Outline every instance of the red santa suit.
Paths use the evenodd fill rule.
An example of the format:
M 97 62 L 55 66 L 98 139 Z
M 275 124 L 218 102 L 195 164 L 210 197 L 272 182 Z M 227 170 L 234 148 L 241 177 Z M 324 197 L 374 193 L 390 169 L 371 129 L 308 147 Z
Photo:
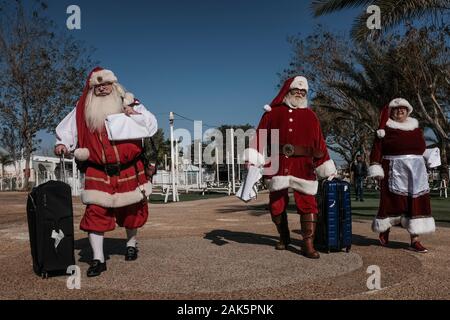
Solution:
M 117 80 L 111 71 L 96 67 L 90 74 L 82 95 L 75 108 L 60 124 L 56 129 L 57 139 L 57 145 L 63 144 L 71 151 L 75 151 L 75 157 L 80 161 L 87 161 L 84 189 L 81 195 L 82 202 L 87 205 L 85 213 L 80 225 L 81 229 L 88 232 L 107 232 L 115 229 L 116 222 L 121 228 L 134 229 L 144 226 L 148 217 L 148 210 L 147 197 L 152 193 L 152 184 L 148 180 L 145 174 L 143 161 L 139 158 L 143 150 L 142 139 L 114 141 L 110 140 L 105 126 L 100 132 L 93 132 L 88 129 L 85 116 L 86 101 L 89 93 L 96 84 L 107 82 L 115 83 Z M 126 105 L 133 103 L 135 111 L 139 113 L 136 117 L 135 126 L 146 126 L 151 137 L 157 130 L 157 120 L 142 104 L 129 94 L 125 94 L 123 98 Z
M 390 118 L 391 107 L 406 106 L 409 110 L 409 114 L 414 110 L 406 99 L 396 99 L 383 109 L 380 125 L 370 158 L 369 176 L 383 178 L 381 185 L 381 196 L 378 214 L 372 225 L 372 231 L 382 233 L 388 230 L 393 226 L 401 224 L 411 235 L 418 235 L 435 232 L 435 222 L 431 214 L 430 197 L 429 192 L 428 177 L 424 155 L 426 146 L 423 134 L 416 119 L 408 117 L 405 122 L 396 122 Z
M 293 89 L 303 89 L 308 91 L 308 83 L 304 77 L 294 77 L 285 82 L 278 95 L 269 106 L 265 107 L 266 111 L 259 124 L 251 148 L 247 149 L 244 158 L 252 164 L 258 166 L 264 165 L 264 178 L 270 191 L 270 211 L 273 216 L 278 216 L 284 212 L 288 203 L 288 189 L 292 187 L 297 208 L 299 214 L 317 214 L 318 210 L 315 196 L 318 190 L 317 176 L 321 178 L 326 178 L 336 173 L 334 162 L 330 159 L 317 115 L 309 108 L 294 108 L 287 105 L 284 100 L 289 91 Z M 271 156 L 267 164 L 264 155 L 266 147 L 271 148 Z M 291 150 L 291 152 L 300 151 L 301 156 L 290 156 L 282 152 Z M 278 143 L 270 140 L 276 136 L 277 131 L 280 139 Z

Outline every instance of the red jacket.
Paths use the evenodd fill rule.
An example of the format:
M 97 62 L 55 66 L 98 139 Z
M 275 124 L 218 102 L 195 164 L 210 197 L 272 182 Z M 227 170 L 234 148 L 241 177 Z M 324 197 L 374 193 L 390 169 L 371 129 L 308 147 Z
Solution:
M 257 128 L 257 134 L 251 148 L 247 151 L 249 160 L 257 165 L 261 163 L 263 151 L 266 146 L 276 147 L 276 142 L 271 141 L 272 134 L 278 130 L 279 138 L 279 147 L 288 144 L 305 147 L 315 151 L 318 155 L 316 158 L 312 156 L 299 156 L 287 157 L 280 151 L 277 156 L 272 152 L 270 159 L 265 162 L 265 171 L 264 176 L 271 191 L 276 191 L 290 188 L 303 193 L 313 195 L 317 194 L 317 175 L 321 178 L 328 177 L 336 172 L 334 162 L 330 159 L 317 115 L 310 109 L 292 109 L 284 104 L 269 109 L 263 116 Z M 263 138 L 264 132 L 267 132 L 267 139 Z M 250 159 L 258 159 L 256 162 Z

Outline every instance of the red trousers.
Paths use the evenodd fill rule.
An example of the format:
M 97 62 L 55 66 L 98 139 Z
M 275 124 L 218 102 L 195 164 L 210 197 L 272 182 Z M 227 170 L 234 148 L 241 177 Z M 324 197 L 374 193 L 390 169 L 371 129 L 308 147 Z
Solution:
M 148 203 L 144 203 L 140 202 L 129 206 L 118 208 L 106 208 L 95 205 L 88 205 L 80 224 L 80 229 L 87 232 L 97 232 L 101 233 L 111 231 L 115 229 L 117 223 L 120 227 L 124 227 L 128 229 L 136 229 L 142 227 L 147 222 L 148 216 Z
M 297 209 L 297 211 L 300 215 L 307 214 L 318 214 L 317 202 L 315 196 L 309 195 L 294 191 L 294 197 Z M 289 202 L 289 196 L 288 189 L 277 191 L 270 193 L 270 211 L 272 216 L 278 216 L 283 213 L 286 209 Z

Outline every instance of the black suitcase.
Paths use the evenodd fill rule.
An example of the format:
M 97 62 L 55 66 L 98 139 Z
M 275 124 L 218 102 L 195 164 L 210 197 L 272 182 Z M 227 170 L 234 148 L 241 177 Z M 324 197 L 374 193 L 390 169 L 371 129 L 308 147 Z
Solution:
M 351 207 L 350 184 L 339 179 L 335 179 L 331 181 L 324 181 L 321 185 L 318 198 L 319 212 L 315 243 L 317 247 L 329 253 L 331 251 L 340 251 L 345 248 L 348 253 L 350 251 L 352 243 L 352 214 Z
M 27 213 L 32 260 L 33 260 L 33 269 L 36 274 L 44 278 L 52 276 L 65 275 L 69 266 L 75 265 L 74 248 L 74 237 L 73 214 L 71 188 L 68 184 L 58 181 L 51 181 L 34 188 L 28 196 L 27 205 Z

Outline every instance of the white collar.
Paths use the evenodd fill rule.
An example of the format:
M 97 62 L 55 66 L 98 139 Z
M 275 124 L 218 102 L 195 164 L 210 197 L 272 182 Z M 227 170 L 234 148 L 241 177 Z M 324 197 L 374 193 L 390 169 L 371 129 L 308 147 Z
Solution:
M 414 118 L 409 117 L 403 122 L 397 122 L 391 119 L 391 118 L 387 121 L 386 126 L 393 129 L 398 129 L 404 131 L 412 131 L 418 128 L 419 126 L 418 120 Z
M 287 101 L 284 101 L 284 102 L 286 105 L 287 106 L 291 109 L 295 110 L 300 109 L 307 109 L 308 107 L 307 105 L 303 106 L 296 107 L 292 105 L 292 104 Z

